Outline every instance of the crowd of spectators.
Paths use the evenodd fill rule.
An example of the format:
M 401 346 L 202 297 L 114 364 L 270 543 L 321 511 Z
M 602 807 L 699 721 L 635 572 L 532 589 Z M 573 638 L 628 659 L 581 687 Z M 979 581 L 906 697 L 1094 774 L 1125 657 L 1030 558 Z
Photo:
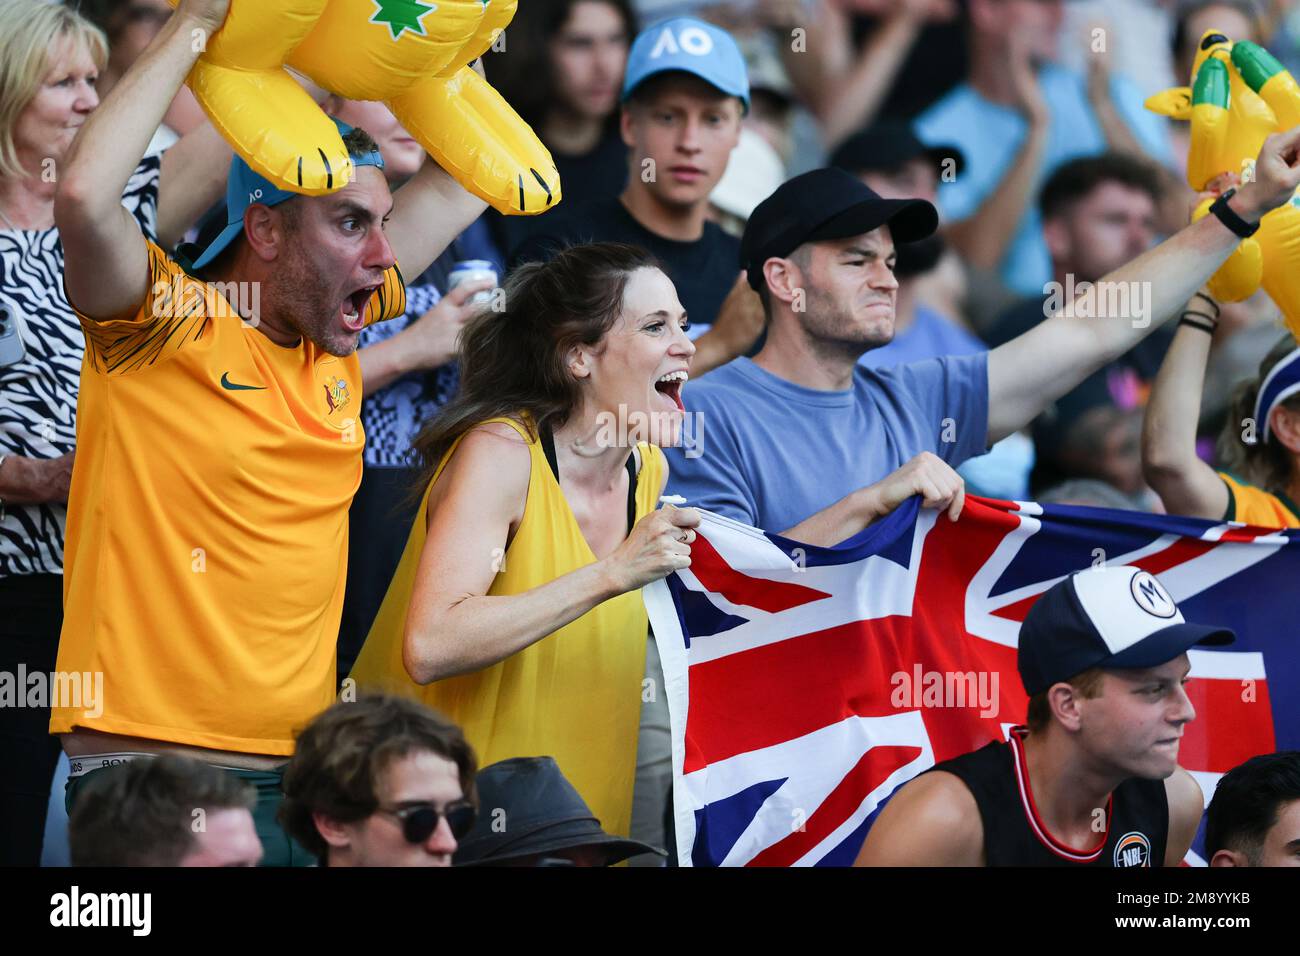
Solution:
M 212 16 L 223 0 L 86 0 L 0 0 L 0 671 L 110 670 L 115 642 L 156 641 L 187 661 L 178 673 L 145 645 L 123 656 L 131 689 L 165 673 L 169 692 L 146 690 L 96 728 L 38 708 L 0 708 L 0 862 L 38 864 L 61 736 L 74 764 L 67 788 L 72 863 L 183 865 L 307 864 L 659 865 L 672 844 L 670 739 L 661 670 L 637 589 L 688 562 L 696 512 L 658 506 L 661 493 L 802 541 L 832 546 L 914 495 L 957 518 L 966 492 L 1300 527 L 1300 387 L 1300 355 L 1267 294 L 1225 303 L 1198 291 L 1228 253 L 1229 232 L 1195 245 L 1160 244 L 1186 225 L 1198 197 L 1186 186 L 1187 128 L 1143 108 L 1145 96 L 1186 84 L 1204 31 L 1263 42 L 1286 66 L 1300 65 L 1300 12 L 1277 0 L 527 0 L 479 67 L 552 152 L 565 199 L 541 216 L 505 217 L 457 189 L 384 105 L 307 89 L 341 125 L 374 223 L 395 203 L 387 239 L 376 225 L 353 258 L 277 246 L 323 225 L 280 198 L 246 205 L 240 188 L 261 178 L 233 155 L 188 90 L 172 18 Z M 384 291 L 382 321 L 348 332 L 334 383 L 352 378 L 365 442 L 354 480 L 338 448 L 283 450 L 279 424 L 203 421 L 151 436 L 130 393 L 168 358 L 168 382 L 195 381 L 218 367 L 178 334 L 141 366 L 130 364 L 154 331 L 138 293 L 147 255 L 150 282 L 262 281 L 270 350 L 296 348 L 310 321 L 275 322 L 352 275 L 346 295 Z M 235 645 L 270 604 L 232 588 L 213 604 L 196 576 L 168 572 L 155 554 L 120 576 L 91 569 L 90 549 L 112 550 L 117 520 L 147 526 L 139 547 L 224 538 L 223 521 L 264 544 L 270 528 L 302 517 L 317 549 L 270 543 L 248 575 L 347 570 L 295 596 L 280 634 L 311 632 L 292 663 Z M 1233 770 L 1210 805 L 1210 858 L 1218 866 L 1281 860 L 1272 824 L 1300 831 L 1295 755 L 1274 755 Z M 706 449 L 691 434 L 639 435 L 634 449 L 583 446 L 603 417 L 629 407 L 705 418 Z M 1106 278 L 1150 287 L 1142 324 L 1063 317 L 1073 291 Z M 499 283 L 452 283 L 455 264 L 486 261 L 502 280 L 504 310 L 470 301 Z M 155 472 L 103 449 L 133 429 L 135 451 L 175 443 Z M 1257 215 L 1295 187 L 1261 158 Z M 230 375 L 291 378 L 254 346 Z M 246 459 L 190 484 L 183 472 L 243 451 Z M 311 505 L 278 506 L 331 468 L 342 477 L 310 486 Z M 244 513 L 219 481 L 262 501 Z M 877 304 L 858 328 L 859 289 Z M 265 240 L 239 231 L 261 215 Z M 194 698 L 208 669 L 223 676 Z M 149 64 L 148 93 L 131 68 Z M 497 829 L 495 811 L 522 823 Z

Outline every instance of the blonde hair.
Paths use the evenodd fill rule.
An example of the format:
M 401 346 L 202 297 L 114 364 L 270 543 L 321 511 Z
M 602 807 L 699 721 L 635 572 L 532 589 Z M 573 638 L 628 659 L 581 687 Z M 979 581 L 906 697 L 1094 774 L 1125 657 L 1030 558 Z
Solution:
M 104 32 L 76 11 L 60 3 L 43 0 L 0 0 L 0 176 L 20 178 L 28 174 L 21 166 L 14 141 L 14 130 L 19 117 L 38 92 L 50 65 L 50 51 L 56 40 L 67 38 L 88 51 L 99 69 L 103 69 L 108 57 L 108 44 Z

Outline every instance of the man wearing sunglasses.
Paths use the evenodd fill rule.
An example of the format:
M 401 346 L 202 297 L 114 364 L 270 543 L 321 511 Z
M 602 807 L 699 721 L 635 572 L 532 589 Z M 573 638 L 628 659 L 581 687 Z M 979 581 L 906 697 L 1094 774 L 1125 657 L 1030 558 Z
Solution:
M 393 696 L 369 695 L 352 702 L 337 703 L 312 721 L 297 739 L 295 754 L 284 775 L 280 822 L 286 830 L 325 866 L 449 866 L 459 841 L 472 828 L 476 815 L 473 784 L 477 760 L 459 728 L 417 702 Z

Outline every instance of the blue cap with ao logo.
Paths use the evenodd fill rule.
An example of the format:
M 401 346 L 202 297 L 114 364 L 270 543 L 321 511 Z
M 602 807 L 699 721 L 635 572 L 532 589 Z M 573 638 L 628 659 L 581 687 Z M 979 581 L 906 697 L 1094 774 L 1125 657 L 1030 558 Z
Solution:
M 649 27 L 637 36 L 630 48 L 621 99 L 626 101 L 635 88 L 651 76 L 670 71 L 683 71 L 699 77 L 724 93 L 741 99 L 747 112 L 750 106 L 750 92 L 746 67 L 741 51 L 729 33 L 707 22 L 691 17 L 677 17 Z
M 226 201 L 227 213 L 227 225 L 212 241 L 193 263 L 192 268 L 199 269 L 208 264 L 242 233 L 244 212 L 254 204 L 273 206 L 299 195 L 279 188 L 251 168 L 245 160 L 237 155 L 233 159 L 228 177 Z M 385 163 L 377 149 L 360 156 L 349 156 L 353 166 L 374 166 L 382 169 Z M 353 131 L 351 126 L 331 117 L 342 137 Z

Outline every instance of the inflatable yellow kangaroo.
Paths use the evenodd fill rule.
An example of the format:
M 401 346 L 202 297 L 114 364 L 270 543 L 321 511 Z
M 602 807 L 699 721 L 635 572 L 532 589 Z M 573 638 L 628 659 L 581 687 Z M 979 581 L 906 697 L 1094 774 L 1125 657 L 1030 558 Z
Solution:
M 1220 193 L 1235 181 L 1250 181 L 1254 162 L 1266 136 L 1300 125 L 1300 89 L 1289 72 L 1261 46 L 1245 41 L 1234 42 L 1215 29 L 1204 33 L 1192 69 L 1192 86 L 1166 90 L 1146 100 L 1148 110 L 1192 123 L 1187 166 L 1187 182 L 1194 191 Z M 1229 301 L 1241 301 L 1254 293 L 1262 285 L 1281 311 L 1288 327 L 1300 343 L 1300 190 L 1288 203 L 1264 216 L 1256 235 L 1245 240 L 1210 280 L 1209 289 L 1214 296 Z M 1193 222 L 1207 214 L 1213 198 L 1202 201 L 1192 214 Z
M 468 190 L 505 214 L 533 214 L 545 211 L 561 199 L 559 177 L 549 152 L 505 100 L 468 65 L 489 49 L 516 12 L 516 0 L 233 0 L 227 20 L 206 42 L 207 46 L 186 81 L 217 129 L 253 169 L 284 189 L 315 196 L 335 191 L 350 182 L 352 167 L 337 129 L 285 67 L 291 67 L 330 92 L 349 99 L 383 101 L 428 153 Z

